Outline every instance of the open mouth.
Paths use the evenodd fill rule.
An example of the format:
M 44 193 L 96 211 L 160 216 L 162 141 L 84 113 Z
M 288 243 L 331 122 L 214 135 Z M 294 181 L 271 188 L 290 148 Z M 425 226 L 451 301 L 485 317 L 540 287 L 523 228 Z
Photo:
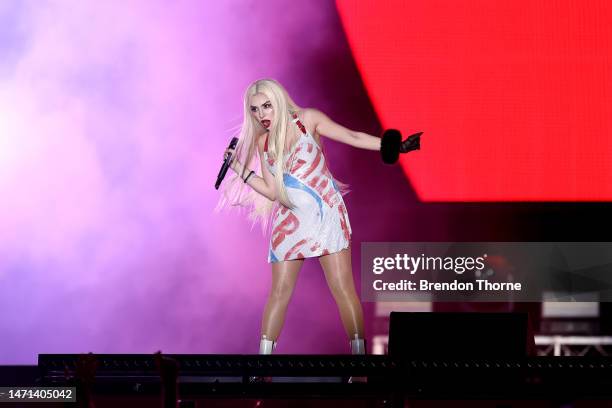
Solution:
M 261 122 L 262 126 L 266 127 L 264 128 L 269 128 L 271 124 L 271 121 L 269 120 L 262 120 Z

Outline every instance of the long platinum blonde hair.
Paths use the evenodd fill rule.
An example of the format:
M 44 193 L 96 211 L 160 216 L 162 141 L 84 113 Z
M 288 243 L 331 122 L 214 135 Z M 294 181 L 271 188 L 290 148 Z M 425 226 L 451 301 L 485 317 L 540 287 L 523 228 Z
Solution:
M 274 204 L 274 202 L 256 192 L 244 183 L 243 179 L 252 169 L 261 177 L 259 154 L 257 147 L 256 131 L 261 126 L 253 117 L 250 111 L 250 97 L 259 93 L 265 95 L 270 101 L 274 110 L 274 115 L 268 135 L 268 154 L 275 162 L 274 181 L 277 201 L 282 205 L 293 208 L 283 181 L 284 168 L 286 159 L 284 149 L 287 138 L 289 126 L 292 125 L 292 113 L 297 112 L 300 108 L 291 98 L 283 86 L 273 79 L 260 79 L 249 85 L 244 94 L 243 112 L 244 118 L 239 134 L 239 141 L 236 148 L 235 158 L 244 166 L 241 174 L 233 174 L 224 182 L 217 210 L 230 206 L 246 207 L 253 224 L 260 222 L 264 231 L 267 229 Z

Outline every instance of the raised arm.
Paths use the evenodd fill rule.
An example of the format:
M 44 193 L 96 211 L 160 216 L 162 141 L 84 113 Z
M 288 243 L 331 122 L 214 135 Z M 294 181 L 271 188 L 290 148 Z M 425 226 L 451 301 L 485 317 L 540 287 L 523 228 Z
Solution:
M 354 131 L 344 127 L 341 125 L 336 123 L 323 113 L 315 109 L 307 109 L 307 114 L 309 118 L 314 125 L 316 132 L 331 139 L 359 148 L 370 150 L 381 150 L 381 139 L 363 132 Z

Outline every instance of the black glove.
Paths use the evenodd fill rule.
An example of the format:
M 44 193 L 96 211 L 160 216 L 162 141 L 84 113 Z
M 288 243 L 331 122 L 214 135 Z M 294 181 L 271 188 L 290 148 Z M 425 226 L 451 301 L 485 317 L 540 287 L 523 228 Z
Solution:
M 423 132 L 419 132 L 412 135 L 402 142 L 400 146 L 400 153 L 406 153 L 415 150 L 420 150 L 420 138 Z
M 420 138 L 423 132 L 416 133 L 410 136 L 403 141 L 401 139 L 401 134 L 398 130 L 392 129 L 388 129 L 383 134 L 381 145 L 381 153 L 383 161 L 388 164 L 392 164 L 398 161 L 399 153 L 406 153 L 411 151 L 420 149 Z

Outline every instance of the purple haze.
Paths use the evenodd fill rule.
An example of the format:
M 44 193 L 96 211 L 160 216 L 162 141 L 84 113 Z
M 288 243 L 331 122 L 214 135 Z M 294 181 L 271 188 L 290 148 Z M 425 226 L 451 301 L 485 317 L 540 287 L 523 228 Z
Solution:
M 241 215 L 212 213 L 218 197 L 213 185 L 224 148 L 241 120 L 241 98 L 246 85 L 259 77 L 273 77 L 284 83 L 298 104 L 320 108 L 342 123 L 368 131 L 377 131 L 377 124 L 350 57 L 333 3 L 323 0 L 290 4 L 283 1 L 158 1 L 147 0 L 90 2 L 13 0 L 0 4 L 0 364 L 34 363 L 38 353 L 147 353 L 161 350 L 167 353 L 255 353 L 258 347 L 260 319 L 270 283 L 270 268 L 266 261 L 268 240 Z M 349 352 L 338 314 L 318 263 L 311 260 L 303 269 L 277 349 L 279 353 L 306 353 Z M 352 201 L 369 197 L 355 182 L 370 177 L 372 170 L 356 171 L 355 161 L 372 162 L 376 170 L 381 167 L 373 152 L 347 153 L 349 148 L 329 145 L 330 162 L 340 179 L 353 184 L 354 192 L 347 199 L 355 236 L 364 240 L 380 239 L 384 224 L 360 217 L 372 213 L 363 202 L 356 210 Z M 394 181 L 403 179 L 398 169 L 393 170 Z

